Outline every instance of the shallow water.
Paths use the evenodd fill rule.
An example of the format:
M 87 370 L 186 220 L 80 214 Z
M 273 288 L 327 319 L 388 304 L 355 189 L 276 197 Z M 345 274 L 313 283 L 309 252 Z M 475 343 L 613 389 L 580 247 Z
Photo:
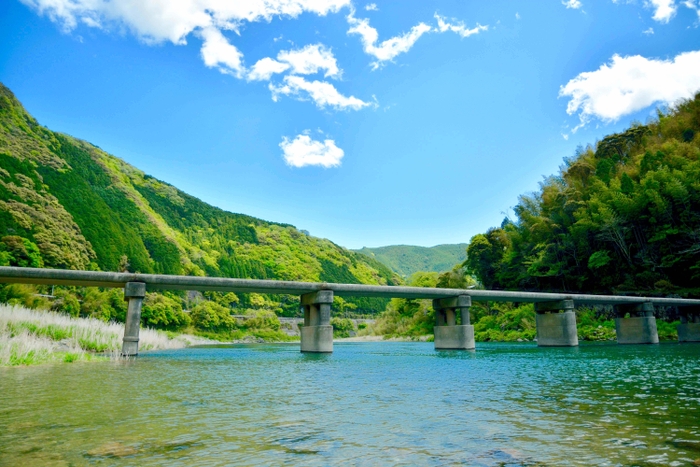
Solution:
M 0 369 L 0 465 L 113 466 L 330 465 L 446 465 L 513 466 L 609 465 L 613 466 L 690 465 L 700 457 L 700 345 L 619 346 L 615 344 L 585 344 L 578 348 L 541 349 L 532 344 L 479 344 L 476 352 L 434 351 L 431 343 L 381 343 L 336 343 L 334 355 L 300 355 L 298 345 L 223 346 L 148 353 L 131 362 L 78 363 L 39 367 Z

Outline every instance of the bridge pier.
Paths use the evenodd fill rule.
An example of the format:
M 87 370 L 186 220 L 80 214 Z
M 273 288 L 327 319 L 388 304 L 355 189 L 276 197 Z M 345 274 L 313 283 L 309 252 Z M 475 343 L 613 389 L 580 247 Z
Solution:
M 454 297 L 433 300 L 433 307 L 436 317 L 436 324 L 434 328 L 434 345 L 436 350 L 444 349 L 470 350 L 475 349 L 474 328 L 470 323 L 470 315 L 471 297 L 467 295 L 462 295 Z M 460 318 L 460 324 L 457 326 L 457 314 Z
M 617 340 L 619 344 L 658 344 L 659 342 L 656 321 L 654 314 L 654 305 L 650 302 L 626 305 L 615 305 L 614 308 L 617 314 L 616 323 L 616 330 Z M 631 314 L 629 318 L 624 318 L 627 313 Z
M 564 346 L 570 347 L 579 345 L 577 332 L 576 319 L 573 300 L 560 300 L 562 301 L 542 302 L 535 303 L 537 342 L 539 347 Z
M 124 298 L 128 303 L 128 307 L 125 324 L 125 330 L 123 338 L 122 356 L 134 356 L 138 355 L 138 348 L 140 324 L 142 303 L 145 296 L 146 284 L 139 282 L 127 282 L 124 288 Z
M 693 307 L 689 310 L 685 310 L 681 307 L 681 323 L 677 326 L 679 342 L 700 342 L 700 308 L 696 307 Z
M 319 290 L 321 291 L 302 295 L 300 299 L 304 314 L 304 323 L 300 330 L 301 338 L 301 352 L 320 353 L 331 353 L 333 350 L 333 329 L 330 322 L 331 307 L 334 295 L 332 290 Z

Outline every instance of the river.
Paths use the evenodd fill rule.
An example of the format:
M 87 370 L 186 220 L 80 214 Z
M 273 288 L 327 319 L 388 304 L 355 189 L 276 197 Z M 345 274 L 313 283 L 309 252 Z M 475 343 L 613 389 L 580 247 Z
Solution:
M 234 345 L 145 353 L 135 361 L 79 363 L 23 368 L 0 368 L 0 466 L 98 466 L 353 465 L 365 466 L 388 465 L 558 466 L 566 465 L 653 466 L 692 465 L 700 456 L 700 345 L 669 343 L 652 346 L 621 346 L 611 343 L 582 345 L 578 348 L 538 348 L 533 344 L 477 343 L 477 351 L 434 351 L 431 343 L 337 343 L 333 355 L 300 354 L 298 345 Z

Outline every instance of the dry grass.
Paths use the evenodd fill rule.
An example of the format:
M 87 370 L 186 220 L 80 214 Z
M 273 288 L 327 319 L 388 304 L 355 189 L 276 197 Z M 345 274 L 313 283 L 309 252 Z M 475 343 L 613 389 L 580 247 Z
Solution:
M 125 325 L 117 323 L 107 323 L 96 319 L 74 318 L 61 314 L 47 311 L 33 310 L 17 306 L 0 305 L 0 366 L 26 365 L 57 361 L 93 360 L 97 352 L 102 352 L 118 359 Z M 197 343 L 202 343 L 202 339 L 191 336 L 182 335 L 171 338 L 163 332 L 145 328 L 141 329 L 139 346 L 141 351 L 180 348 Z

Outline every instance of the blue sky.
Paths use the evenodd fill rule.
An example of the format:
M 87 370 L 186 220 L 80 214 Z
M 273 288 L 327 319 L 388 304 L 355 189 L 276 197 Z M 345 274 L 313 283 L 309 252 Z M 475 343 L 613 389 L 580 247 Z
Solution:
M 396 244 L 430 245 L 468 241 L 473 235 L 499 224 L 521 194 L 536 190 L 543 176 L 555 173 L 565 157 L 573 155 L 578 145 L 585 145 L 655 114 L 655 108 L 700 91 L 700 0 L 607 1 L 515 1 L 417 0 L 362 2 L 347 0 L 202 0 L 198 1 L 8 0 L 0 3 L 0 78 L 43 125 L 93 143 L 154 176 L 223 209 L 290 224 L 350 248 Z

